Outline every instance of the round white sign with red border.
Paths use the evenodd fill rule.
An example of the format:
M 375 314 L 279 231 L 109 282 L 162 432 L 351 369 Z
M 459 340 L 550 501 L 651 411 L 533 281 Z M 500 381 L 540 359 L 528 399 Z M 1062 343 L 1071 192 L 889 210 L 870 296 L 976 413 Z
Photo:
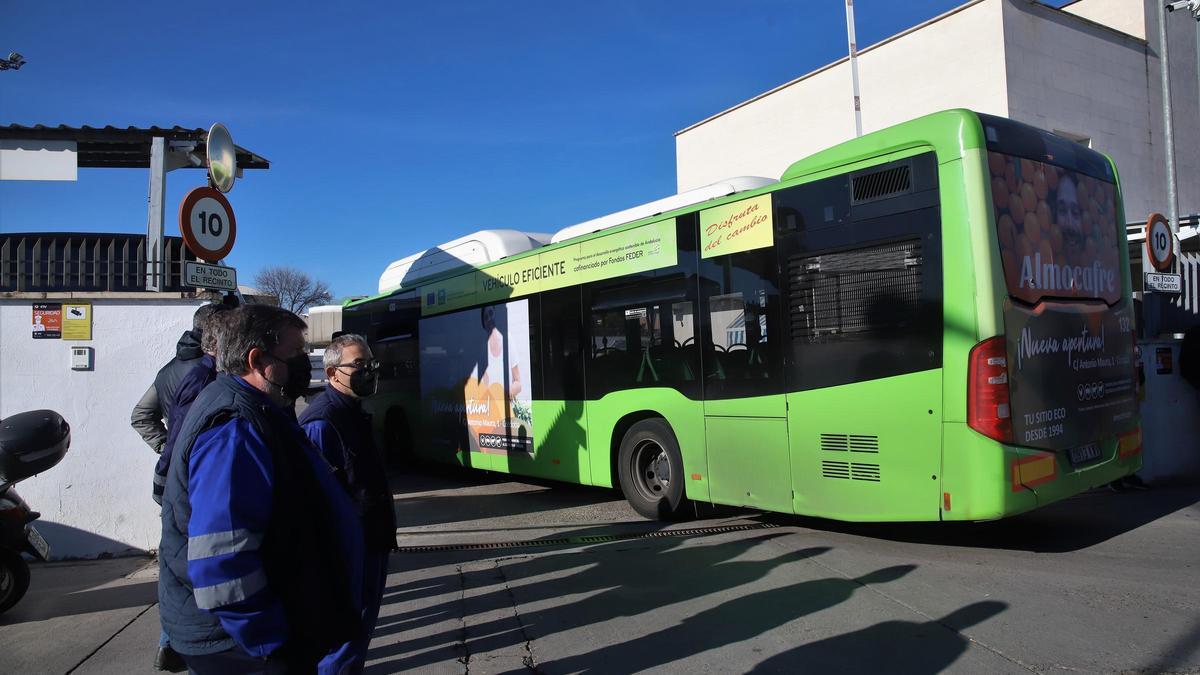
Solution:
M 180 230 L 186 246 L 199 258 L 212 263 L 222 260 L 232 249 L 236 236 L 236 222 L 233 210 L 227 198 L 219 191 L 210 187 L 199 187 L 188 193 L 181 204 L 180 215 Z
M 1166 272 L 1172 268 L 1173 260 L 1173 245 L 1174 237 L 1168 222 L 1162 214 L 1153 213 L 1149 216 L 1146 226 L 1146 245 L 1150 261 L 1153 267 L 1160 272 Z

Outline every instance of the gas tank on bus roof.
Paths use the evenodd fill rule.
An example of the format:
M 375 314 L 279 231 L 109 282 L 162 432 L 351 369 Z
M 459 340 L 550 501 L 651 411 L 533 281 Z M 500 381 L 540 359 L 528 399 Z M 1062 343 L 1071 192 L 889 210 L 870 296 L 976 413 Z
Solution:
M 411 286 L 418 281 L 459 268 L 479 266 L 546 245 L 551 241 L 550 233 L 525 232 L 503 229 L 479 231 L 408 256 L 391 263 L 380 277 L 378 291 L 384 293 Z
M 551 242 L 556 243 L 602 230 L 632 222 L 640 219 L 744 191 L 751 190 L 777 183 L 774 179 L 755 176 L 741 176 L 726 179 L 715 183 L 593 219 L 564 228 L 553 235 Z

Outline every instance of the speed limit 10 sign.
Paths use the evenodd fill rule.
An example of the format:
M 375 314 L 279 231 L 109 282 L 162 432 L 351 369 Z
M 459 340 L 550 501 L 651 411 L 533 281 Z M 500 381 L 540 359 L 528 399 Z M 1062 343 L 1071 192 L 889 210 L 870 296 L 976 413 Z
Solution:
M 1154 268 L 1161 272 L 1170 271 L 1173 261 L 1173 245 L 1174 237 L 1169 224 L 1164 215 L 1153 213 L 1149 216 L 1146 226 L 1146 244 L 1150 261 Z
M 236 222 L 233 210 L 227 198 L 219 191 L 210 187 L 200 187 L 193 190 L 186 195 L 181 205 L 180 214 L 180 230 L 186 246 L 199 258 L 211 262 L 217 262 L 227 256 L 234 244 L 236 233 Z

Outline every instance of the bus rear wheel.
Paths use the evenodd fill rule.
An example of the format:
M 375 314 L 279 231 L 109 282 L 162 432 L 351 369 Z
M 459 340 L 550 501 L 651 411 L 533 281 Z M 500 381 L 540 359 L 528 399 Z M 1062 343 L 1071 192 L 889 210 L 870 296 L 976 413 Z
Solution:
M 684 492 L 684 471 L 680 449 L 670 426 L 663 419 L 646 419 L 631 426 L 622 439 L 618 457 L 619 482 L 626 498 L 635 511 L 646 518 L 662 520 L 676 520 L 681 518 L 686 507 Z

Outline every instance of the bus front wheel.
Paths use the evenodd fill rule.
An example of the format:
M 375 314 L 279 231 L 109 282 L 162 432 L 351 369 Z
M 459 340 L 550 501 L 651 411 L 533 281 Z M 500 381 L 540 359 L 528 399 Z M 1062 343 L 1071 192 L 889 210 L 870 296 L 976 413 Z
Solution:
M 669 520 L 680 519 L 686 507 L 684 493 L 684 472 L 681 453 L 670 426 L 663 419 L 646 419 L 632 425 L 621 442 L 618 460 L 619 481 L 626 499 L 638 514 L 650 519 Z

